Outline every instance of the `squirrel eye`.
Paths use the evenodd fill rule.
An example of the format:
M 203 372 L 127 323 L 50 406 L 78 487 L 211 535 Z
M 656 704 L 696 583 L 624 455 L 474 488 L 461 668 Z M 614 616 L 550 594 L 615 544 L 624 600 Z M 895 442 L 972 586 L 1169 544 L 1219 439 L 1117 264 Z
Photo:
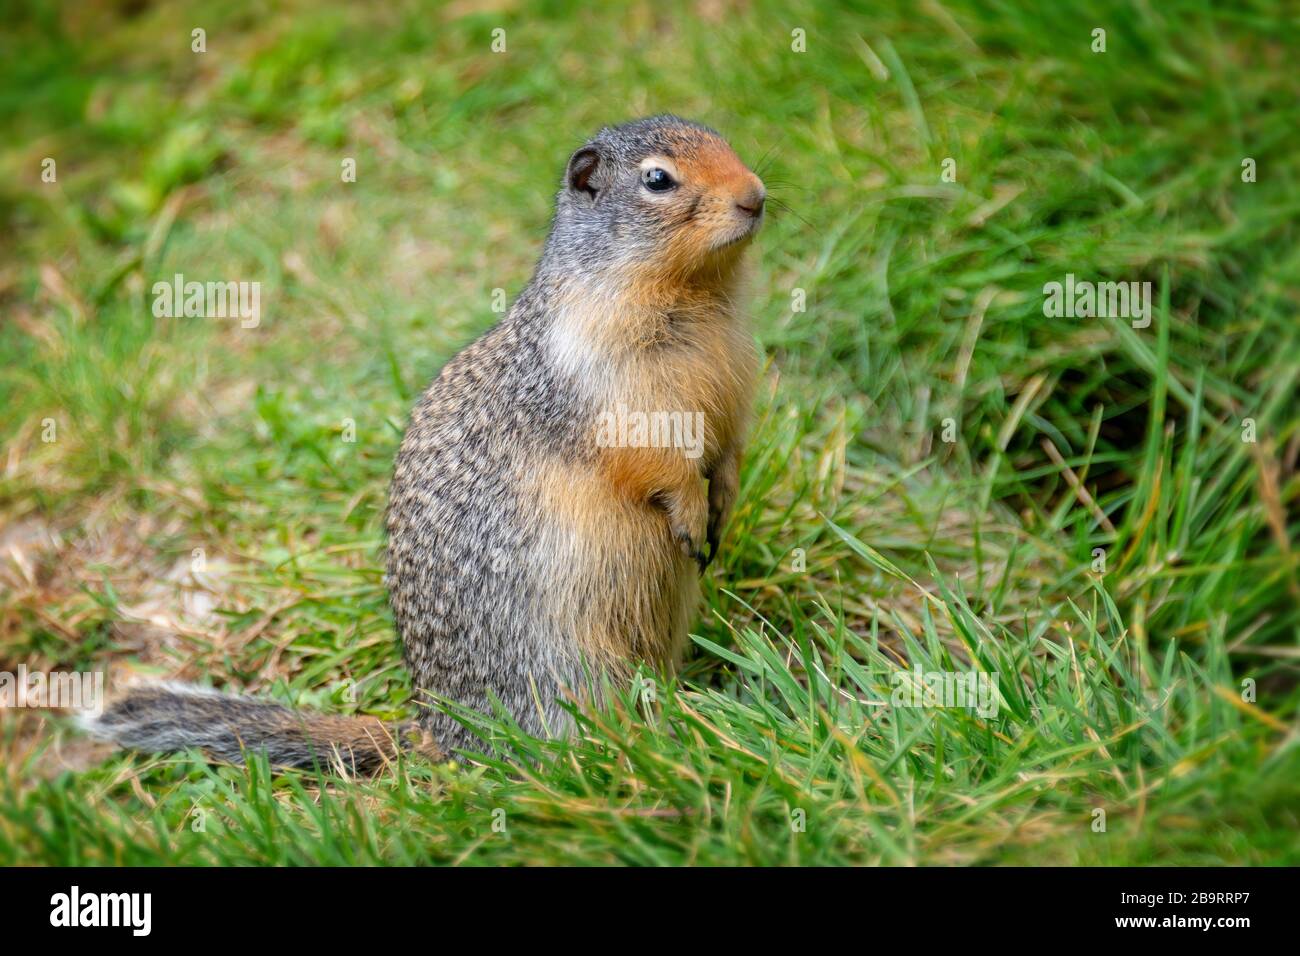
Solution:
M 644 170 L 642 174 L 642 180 L 645 187 L 653 192 L 662 192 L 674 188 L 677 184 L 666 171 L 660 168 L 655 167 Z

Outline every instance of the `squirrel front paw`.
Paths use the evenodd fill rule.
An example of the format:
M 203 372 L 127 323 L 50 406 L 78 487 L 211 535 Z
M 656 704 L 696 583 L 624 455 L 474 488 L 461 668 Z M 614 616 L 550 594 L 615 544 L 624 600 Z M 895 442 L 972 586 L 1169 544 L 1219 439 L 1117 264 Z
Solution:
M 709 564 L 709 556 L 705 553 L 702 542 L 691 534 L 689 530 L 683 525 L 674 525 L 672 529 L 674 539 L 684 555 L 695 560 L 701 574 Z
M 737 496 L 739 483 L 739 452 L 731 449 L 721 459 L 709 475 L 707 535 L 710 562 L 717 556 L 723 531 Z
M 674 541 L 685 556 L 694 560 L 702 573 L 709 562 L 705 551 L 707 536 L 708 506 L 701 486 L 696 485 L 672 491 L 664 491 L 652 496 L 652 501 L 665 511 L 670 532 Z

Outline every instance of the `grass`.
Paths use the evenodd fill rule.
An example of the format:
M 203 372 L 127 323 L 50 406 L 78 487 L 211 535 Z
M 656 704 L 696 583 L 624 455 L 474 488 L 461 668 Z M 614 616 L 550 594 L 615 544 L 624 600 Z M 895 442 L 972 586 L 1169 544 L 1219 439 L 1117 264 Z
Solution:
M 568 153 L 598 125 L 667 108 L 720 127 L 782 201 L 754 249 L 754 330 L 769 359 L 738 509 L 707 585 L 691 656 L 676 678 L 647 674 L 602 710 L 578 712 L 581 734 L 566 742 L 530 740 L 498 716 L 474 716 L 484 747 L 450 765 L 404 764 L 369 780 L 208 766 L 195 755 L 152 757 L 91 749 L 57 713 L 0 711 L 0 862 L 66 864 L 398 863 L 529 864 L 1297 864 L 1300 578 L 1294 542 L 1300 487 L 1300 168 L 1296 18 L 1271 2 L 1014 4 L 989 0 L 831 5 L 755 2 L 637 3 L 572 17 L 563 4 L 289 5 L 274 15 L 241 1 L 198 13 L 187 4 L 26 5 L 0 40 L 0 209 L 8 225 L 0 236 L 0 669 L 86 669 L 191 679 L 336 711 L 395 717 L 414 713 L 381 582 L 381 517 L 392 460 L 410 404 L 441 363 L 493 321 L 493 290 L 519 290 L 544 238 L 552 192 Z M 180 271 L 189 279 L 262 282 L 263 321 L 154 317 L 150 288 Z M 1044 316 L 1043 285 L 1076 277 L 1153 283 L 1153 321 Z M 996 673 L 997 715 L 959 708 L 883 706 L 905 672 Z M 340 182 L 342 158 L 357 160 L 356 183 Z M 43 158 L 57 160 L 57 183 L 41 182 Z M 196 26 L 207 30 L 207 53 L 189 50 Z M 506 29 L 507 52 L 490 52 L 494 28 Z

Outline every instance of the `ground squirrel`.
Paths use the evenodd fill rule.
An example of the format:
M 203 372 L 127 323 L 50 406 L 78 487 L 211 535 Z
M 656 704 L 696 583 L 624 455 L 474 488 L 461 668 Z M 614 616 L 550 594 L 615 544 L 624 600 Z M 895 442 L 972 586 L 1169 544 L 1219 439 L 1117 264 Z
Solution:
M 624 678 L 640 660 L 670 669 L 680 656 L 699 596 L 698 577 L 714 553 L 738 489 L 738 471 L 759 356 L 737 303 L 742 253 L 764 218 L 765 186 L 714 130 L 676 117 L 658 116 L 603 129 L 569 158 L 545 248 L 532 278 L 501 321 L 449 361 L 416 405 L 398 454 L 386 519 L 391 603 L 417 694 L 431 693 L 485 713 L 495 696 L 528 732 L 553 735 L 566 732 L 565 689 L 590 686 L 592 673 Z M 275 703 L 175 685 L 147 685 L 129 692 L 91 725 L 94 732 L 142 750 L 202 747 L 221 759 L 239 760 L 242 748 L 264 750 L 277 766 L 306 766 L 339 758 L 358 768 L 373 768 L 395 753 L 403 737 L 371 718 L 332 717 L 296 711 Z M 441 755 L 474 742 L 466 727 L 433 707 L 419 721 L 423 751 Z

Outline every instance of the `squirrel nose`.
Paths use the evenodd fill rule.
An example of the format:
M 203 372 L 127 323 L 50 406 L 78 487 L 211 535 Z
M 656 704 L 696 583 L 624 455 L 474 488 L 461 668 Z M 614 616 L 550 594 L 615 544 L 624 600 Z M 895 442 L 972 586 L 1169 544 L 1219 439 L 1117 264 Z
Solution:
M 763 209 L 765 201 L 765 191 L 762 185 L 755 185 L 749 192 L 736 200 L 736 207 L 754 218 L 760 215 Z

